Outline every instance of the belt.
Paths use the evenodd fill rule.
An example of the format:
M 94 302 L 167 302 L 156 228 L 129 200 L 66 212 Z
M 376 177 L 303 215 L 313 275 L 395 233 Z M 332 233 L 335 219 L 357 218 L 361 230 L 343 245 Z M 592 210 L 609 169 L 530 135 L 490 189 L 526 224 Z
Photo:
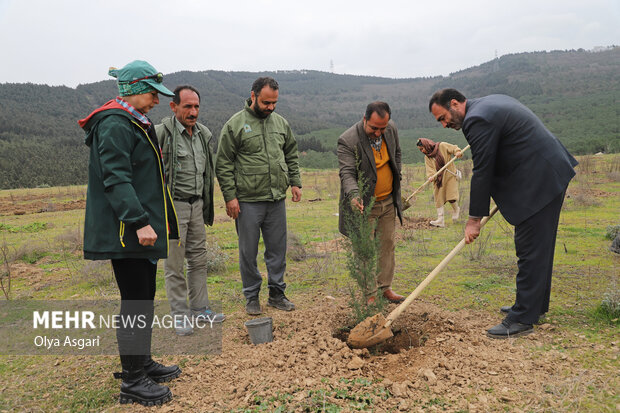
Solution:
M 176 201 L 187 202 L 187 203 L 192 204 L 198 200 L 201 199 L 201 196 L 195 195 L 194 196 L 187 198 L 173 198 L 175 202 Z

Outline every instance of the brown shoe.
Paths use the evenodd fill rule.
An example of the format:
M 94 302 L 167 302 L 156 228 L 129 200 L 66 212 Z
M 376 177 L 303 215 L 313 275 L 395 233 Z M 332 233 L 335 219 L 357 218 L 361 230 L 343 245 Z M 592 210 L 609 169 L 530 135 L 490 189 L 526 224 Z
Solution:
M 402 296 L 395 293 L 389 288 L 384 290 L 383 295 L 389 302 L 394 303 L 401 303 L 406 298 Z

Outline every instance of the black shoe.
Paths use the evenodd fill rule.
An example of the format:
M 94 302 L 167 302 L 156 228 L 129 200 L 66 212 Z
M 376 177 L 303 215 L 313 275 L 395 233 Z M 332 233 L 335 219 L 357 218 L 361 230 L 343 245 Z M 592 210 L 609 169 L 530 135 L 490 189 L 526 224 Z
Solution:
M 524 324 L 514 321 L 505 318 L 501 323 L 487 330 L 487 336 L 492 338 L 499 339 L 503 339 L 513 337 L 517 337 L 529 334 L 533 332 L 533 328 L 532 324 Z
M 247 314 L 252 315 L 258 315 L 262 314 L 260 303 L 258 297 L 256 297 L 247 300 L 246 307 L 245 307 Z
M 167 382 L 179 377 L 182 371 L 177 365 L 166 366 L 160 363 L 156 362 L 150 357 L 146 356 L 148 357 L 146 362 L 144 365 L 144 370 L 148 377 L 157 383 Z
M 268 299 L 268 305 L 280 310 L 285 311 L 291 311 L 295 310 L 295 305 L 290 301 L 287 298 L 283 293 L 278 294 L 270 295 Z
M 506 314 L 508 314 L 512 308 L 514 306 L 510 305 L 507 305 L 509 306 L 504 306 L 500 307 L 500 312 Z

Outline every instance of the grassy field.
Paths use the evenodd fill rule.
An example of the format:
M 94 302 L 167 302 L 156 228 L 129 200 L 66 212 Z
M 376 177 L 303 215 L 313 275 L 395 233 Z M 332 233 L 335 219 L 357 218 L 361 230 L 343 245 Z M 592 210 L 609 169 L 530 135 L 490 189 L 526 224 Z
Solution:
M 612 241 L 605 237 L 608 227 L 620 224 L 620 155 L 581 157 L 576 178 L 571 182 L 562 212 L 557 240 L 551 306 L 547 321 L 558 331 L 558 339 L 543 347 L 532 348 L 534 352 L 560 351 L 577 362 L 576 371 L 557 374 L 574 374 L 595 368 L 604 373 L 605 386 L 581 384 L 561 396 L 568 398 L 562 411 L 618 411 L 620 407 L 618 316 L 601 310 L 604 301 L 620 306 L 619 256 L 607 250 Z M 69 299 L 116 298 L 118 293 L 109 264 L 88 262 L 82 259 L 81 242 L 85 186 L 0 190 L 0 244 L 2 251 L 2 299 Z M 303 170 L 303 201 L 298 203 L 287 202 L 288 228 L 290 236 L 287 275 L 287 295 L 293 299 L 306 300 L 318 291 L 340 296 L 346 295 L 349 282 L 337 227 L 339 183 L 337 171 Z M 101 389 L 89 386 L 89 377 L 108 374 L 117 368 L 117 358 L 110 356 L 93 357 L 96 363 L 75 355 L 75 363 L 52 356 L 3 356 L 0 360 L 0 411 L 72 411 L 116 409 L 117 382 L 110 378 Z M 487 226 L 477 242 L 465 248 L 423 293 L 425 299 L 447 310 L 468 309 L 496 313 L 498 306 L 513 303 L 516 262 L 512 238 L 513 228 L 498 214 Z M 403 293 L 412 291 L 462 237 L 464 217 L 441 230 L 411 223 L 426 222 L 436 214 L 431 191 L 427 190 L 418 196 L 413 207 L 405 212 L 405 226 L 397 228 L 396 272 L 393 290 Z M 238 272 L 237 238 L 233 222 L 226 216 L 219 188 L 216 192 L 216 223 L 206 230 L 213 269 L 208 279 L 209 294 L 212 299 L 220 300 L 226 313 L 242 312 L 244 304 Z M 408 165 L 403 172 L 403 195 L 414 190 L 424 179 L 423 165 Z M 461 203 L 466 216 L 472 161 L 460 162 L 465 176 L 461 186 Z M 159 261 L 157 298 L 165 299 L 163 264 Z M 262 241 L 258 251 L 260 272 L 266 272 L 262 258 Z M 180 360 L 181 364 L 194 362 L 190 357 Z

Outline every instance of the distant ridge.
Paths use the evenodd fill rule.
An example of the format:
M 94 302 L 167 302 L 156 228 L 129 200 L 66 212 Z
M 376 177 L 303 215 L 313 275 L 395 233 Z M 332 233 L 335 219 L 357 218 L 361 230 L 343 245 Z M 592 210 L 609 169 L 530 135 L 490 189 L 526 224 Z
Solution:
M 281 90 L 278 112 L 288 119 L 296 135 L 310 134 L 323 129 L 333 128 L 342 130 L 360 119 L 367 103 L 374 100 L 386 100 L 393 109 L 393 117 L 400 130 L 439 127 L 427 110 L 428 98 L 436 89 L 454 86 L 470 98 L 495 93 L 504 93 L 519 99 L 530 107 L 574 154 L 620 151 L 620 127 L 618 99 L 620 95 L 620 46 L 599 47 L 593 51 L 579 50 L 511 54 L 447 76 L 407 79 L 396 79 L 366 76 L 343 75 L 309 70 L 285 70 L 274 72 L 181 71 L 166 75 L 166 85 L 171 88 L 181 84 L 191 84 L 199 89 L 202 99 L 201 120 L 218 136 L 223 123 L 234 113 L 241 109 L 254 79 L 260 75 L 271 75 L 279 81 Z M 76 121 L 117 94 L 113 79 L 75 87 L 0 83 L 0 188 L 49 186 L 85 183 L 88 152 Z M 161 104 L 148 114 L 155 123 L 170 113 L 167 98 L 161 98 Z M 323 149 L 328 151 L 334 149 L 328 143 Z

